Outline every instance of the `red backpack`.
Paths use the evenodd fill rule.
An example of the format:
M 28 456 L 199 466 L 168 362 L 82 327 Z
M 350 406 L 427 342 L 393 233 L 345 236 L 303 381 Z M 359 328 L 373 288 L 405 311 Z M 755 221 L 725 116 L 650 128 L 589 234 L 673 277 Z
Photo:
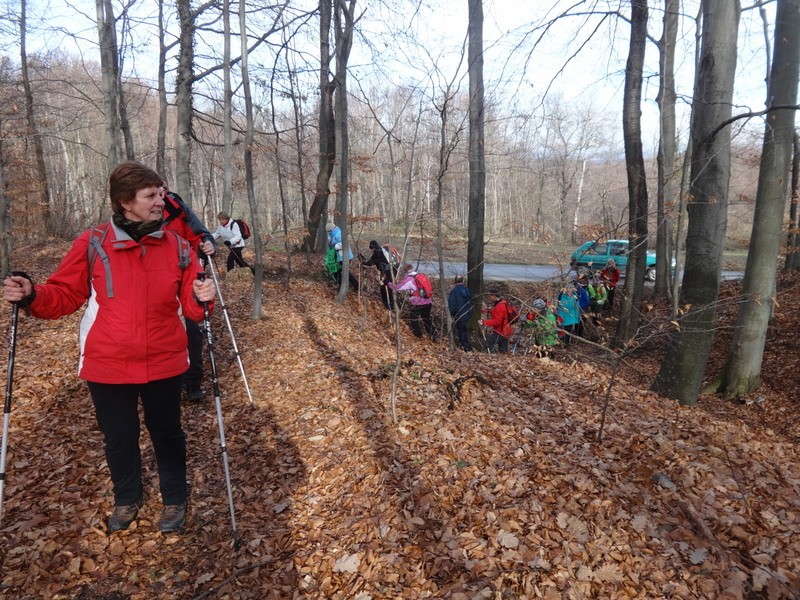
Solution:
M 507 313 L 507 321 L 510 326 L 518 322 L 519 318 L 519 308 L 507 300 L 505 300 Z
M 433 288 L 431 283 L 429 279 L 426 275 L 421 273 L 417 273 L 414 277 L 415 282 L 417 286 L 417 292 L 420 297 L 425 298 L 429 298 L 433 296 Z
M 240 231 L 240 235 L 244 241 L 251 237 L 251 233 L 249 225 L 242 219 L 234 219 L 234 221 L 238 226 Z

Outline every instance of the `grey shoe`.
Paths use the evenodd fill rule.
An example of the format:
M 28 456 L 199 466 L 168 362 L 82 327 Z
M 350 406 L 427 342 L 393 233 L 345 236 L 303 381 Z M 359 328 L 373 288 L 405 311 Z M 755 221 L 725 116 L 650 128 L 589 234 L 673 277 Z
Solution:
M 167 533 L 181 531 L 185 523 L 186 517 L 186 502 L 175 505 L 168 505 L 164 506 L 159 522 L 159 526 L 162 533 Z
M 107 522 L 108 528 L 110 532 L 114 532 L 127 529 L 130 525 L 137 517 L 140 504 L 133 504 L 131 505 L 119 505 L 115 507 Z

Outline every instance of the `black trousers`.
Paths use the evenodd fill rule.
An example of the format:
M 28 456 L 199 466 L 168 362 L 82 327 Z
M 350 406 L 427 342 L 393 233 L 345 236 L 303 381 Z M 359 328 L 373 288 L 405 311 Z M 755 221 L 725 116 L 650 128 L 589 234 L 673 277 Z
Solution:
M 106 460 L 110 471 L 116 505 L 129 505 L 141 501 L 143 492 L 141 479 L 142 463 L 139 445 L 140 429 L 138 406 L 141 398 L 145 424 L 152 442 L 157 463 L 160 491 L 164 505 L 182 504 L 187 498 L 185 435 L 181 427 L 180 408 L 181 376 L 177 376 L 141 384 L 105 384 L 89 382 L 89 388 L 95 408 L 97 421 L 104 438 Z
M 230 271 L 237 266 L 250 269 L 254 273 L 254 268 L 248 264 L 242 256 L 243 247 L 229 247 L 230 252 L 227 258 L 226 265 L 227 271 Z
M 508 351 L 509 339 L 492 330 L 490 334 L 487 337 L 487 348 L 489 352 L 494 352 L 505 353 Z
M 471 343 L 469 339 L 467 328 L 471 315 L 466 315 L 459 318 L 454 321 L 458 336 L 459 344 L 462 350 L 467 351 L 472 351 Z
M 185 321 L 188 340 L 188 349 L 190 364 L 188 369 L 183 376 L 183 383 L 185 387 L 201 385 L 204 374 L 203 352 L 205 336 L 201 324 L 186 318 Z
M 349 283 L 352 289 L 357 292 L 359 288 L 359 283 L 357 278 L 356 278 L 353 273 L 351 269 L 349 272 Z M 336 285 L 337 283 L 337 288 L 341 286 L 342 275 L 343 271 L 343 266 L 341 262 L 339 264 L 339 269 L 335 275 Z
M 434 332 L 431 316 L 432 303 L 421 305 L 412 305 L 410 311 L 410 325 L 415 336 L 421 338 L 423 334 L 423 326 L 433 340 L 434 336 Z

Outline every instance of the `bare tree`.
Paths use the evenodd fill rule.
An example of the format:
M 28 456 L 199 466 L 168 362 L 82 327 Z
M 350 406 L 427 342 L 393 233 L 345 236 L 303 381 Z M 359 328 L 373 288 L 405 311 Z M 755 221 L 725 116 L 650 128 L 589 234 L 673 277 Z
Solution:
M 330 65 L 331 61 L 330 32 L 333 8 L 330 0 L 319 0 L 320 20 L 320 72 L 319 77 L 320 95 L 318 127 L 319 131 L 318 171 L 316 178 L 314 198 L 309 209 L 308 228 L 305 244 L 309 251 L 316 249 L 316 241 L 320 235 L 319 228 L 322 216 L 326 212 L 330 191 L 330 179 L 333 173 L 336 149 L 336 134 L 334 110 L 335 81 L 331 79 Z
M 798 220 L 798 200 L 800 197 L 800 136 L 795 132 L 793 139 L 793 153 L 791 175 L 790 209 L 788 226 L 789 230 L 787 241 L 786 259 L 783 269 L 787 272 L 794 270 L 800 269 L 800 223 Z
M 469 213 L 467 263 L 467 278 L 468 286 L 476 298 L 481 296 L 483 288 L 485 208 L 486 167 L 484 146 L 485 140 L 483 62 L 483 9 L 482 0 L 468 0 L 468 61 L 469 83 L 469 148 L 468 152 L 469 168 Z
M 647 37 L 648 6 L 646 0 L 632 0 L 630 47 L 626 69 L 623 105 L 623 126 L 629 201 L 629 238 L 630 242 L 622 307 L 614 342 L 615 346 L 623 347 L 636 333 L 639 327 L 639 319 L 645 275 L 648 226 L 648 198 L 641 133 L 641 99 L 644 61 Z
M 662 34 L 658 44 L 660 56 L 659 89 L 657 100 L 660 111 L 659 120 L 660 130 L 657 160 L 658 171 L 657 186 L 656 276 L 654 296 L 666 296 L 671 291 L 672 221 L 673 207 L 678 202 L 678 174 L 675 167 L 676 145 L 676 96 L 674 74 L 675 53 L 680 5 L 680 0 L 665 0 Z
M 686 266 L 680 304 L 685 308 L 680 320 L 680 329 L 671 336 L 668 348 L 653 386 L 654 390 L 683 404 L 696 404 L 716 324 L 716 303 L 718 296 L 727 219 L 727 209 L 730 178 L 730 127 L 719 128 L 731 115 L 740 4 L 738 0 L 706 0 L 703 6 L 703 30 L 700 66 L 696 76 L 694 99 L 695 104 L 691 129 L 693 147 L 688 209 L 689 219 L 687 235 Z
M 107 149 L 107 161 L 108 171 L 111 172 L 122 159 L 123 153 L 121 148 L 118 98 L 118 52 L 116 40 L 116 24 L 111 3 L 107 0 L 96 0 L 97 23 L 102 74 L 103 100 Z
M 340 289 L 337 295 L 337 302 L 344 303 L 349 286 L 349 225 L 348 218 L 350 213 L 349 204 L 350 189 L 349 178 L 350 162 L 349 155 L 348 98 L 347 68 L 352 46 L 355 21 L 355 10 L 356 0 L 334 0 L 334 21 L 336 69 L 336 99 L 335 126 L 337 134 L 337 175 L 339 191 L 337 205 L 337 209 L 340 215 L 340 224 L 342 235 L 342 273 Z
M 35 185 L 39 199 L 38 203 L 41 212 L 43 229 L 46 235 L 53 235 L 54 229 L 50 209 L 50 195 L 47 174 L 44 157 L 44 146 L 42 138 L 39 134 L 34 112 L 34 98 L 28 68 L 27 41 L 27 0 L 21 0 L 19 25 L 20 37 L 20 66 L 25 102 L 25 112 L 27 127 L 27 133 L 29 141 L 34 147 L 36 180 Z
M 728 358 L 717 385 L 726 398 L 737 398 L 756 390 L 760 385 L 760 376 L 768 325 L 776 297 L 775 280 L 779 248 L 783 237 L 782 228 L 795 125 L 795 108 L 774 110 L 768 114 L 766 119 L 755 211 L 743 287 L 744 302 L 739 304 L 739 311 Z M 774 58 L 768 82 L 767 108 L 792 105 L 797 99 L 800 58 L 800 4 L 791 0 L 778 0 L 774 38 Z

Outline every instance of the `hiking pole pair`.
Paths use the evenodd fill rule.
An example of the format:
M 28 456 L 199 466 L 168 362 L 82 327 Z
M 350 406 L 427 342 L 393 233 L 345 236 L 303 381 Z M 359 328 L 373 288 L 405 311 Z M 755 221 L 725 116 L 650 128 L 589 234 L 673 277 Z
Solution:
M 220 287 L 213 259 L 207 256 L 205 260 L 210 266 L 211 273 L 213 278 L 220 306 L 222 310 L 231 339 L 232 345 L 241 373 L 246 392 L 248 396 L 250 404 L 254 406 L 254 403 L 247 380 L 244 368 L 234 335 L 232 326 Z
M 19 302 L 12 302 L 12 316 L 9 337 L 9 350 L 6 381 L 3 424 L 2 435 L 2 444 L 0 448 L 0 522 L 2 522 L 4 489 L 5 485 L 6 473 L 5 469 L 10 421 L 11 405 L 13 382 L 13 375 L 15 359 L 16 334 L 18 322 L 19 308 Z M 30 279 L 27 274 L 20 272 L 12 272 L 12 275 L 24 277 Z
M 222 412 L 218 377 L 215 359 L 213 335 L 211 331 L 210 316 L 208 302 L 203 302 L 204 314 L 204 325 L 209 353 L 214 399 L 215 404 L 223 464 L 224 475 L 227 489 L 227 493 L 232 529 L 232 535 L 234 548 L 238 549 L 239 543 L 230 476 L 228 457 Z M 198 280 L 203 281 L 205 278 L 205 273 L 200 272 L 197 276 Z

